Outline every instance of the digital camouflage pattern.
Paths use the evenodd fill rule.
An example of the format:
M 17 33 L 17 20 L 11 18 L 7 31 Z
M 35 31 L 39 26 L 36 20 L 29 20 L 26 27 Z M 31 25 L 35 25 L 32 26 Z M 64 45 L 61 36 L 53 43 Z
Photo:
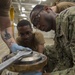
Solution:
M 63 11 L 57 16 L 56 21 L 57 24 L 55 33 L 56 33 L 55 36 L 55 43 L 53 47 L 47 46 L 45 49 L 44 54 L 48 56 L 48 64 L 46 65 L 49 65 L 48 70 L 50 69 L 51 74 L 49 75 L 74 75 L 75 74 L 74 71 L 75 73 L 75 68 L 73 67 L 75 63 L 75 6 L 73 7 L 71 7 Z M 56 72 L 52 72 L 53 71 L 57 71 Z
M 59 71 L 53 72 L 47 75 L 75 75 L 75 65 L 74 67 L 66 69 L 66 70 Z
M 47 57 L 47 65 L 44 67 L 45 71 L 50 72 L 52 72 L 55 67 L 57 64 L 58 60 L 57 59 L 57 55 L 56 50 L 54 46 L 55 45 L 49 46 L 47 45 L 44 50 L 44 53 Z

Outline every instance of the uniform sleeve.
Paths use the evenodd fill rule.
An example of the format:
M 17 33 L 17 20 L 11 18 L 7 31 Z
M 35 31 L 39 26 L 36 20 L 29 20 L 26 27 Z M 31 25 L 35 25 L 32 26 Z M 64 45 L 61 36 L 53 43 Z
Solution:
M 8 16 L 9 16 L 9 12 L 12 0 L 0 0 L 0 16 L 5 16 L 3 17 Z
M 55 72 L 50 73 L 50 75 L 74 75 L 75 74 L 75 13 L 74 10 L 75 10 L 75 6 L 74 9 L 72 8 L 71 9 L 73 9 L 73 10 L 70 10 L 70 12 L 68 12 L 68 14 L 67 14 L 68 16 L 67 17 L 68 30 L 65 30 L 68 31 L 68 37 L 67 37 L 68 39 L 67 39 L 68 40 L 68 43 L 66 43 L 65 47 L 66 49 L 65 49 L 67 51 L 67 53 L 69 56 L 71 56 L 68 52 L 70 52 L 71 50 L 72 58 L 73 60 L 72 61 L 74 65 L 73 65 L 73 67 L 70 68 L 68 68 L 64 70 L 61 70 L 61 71 L 55 71 Z M 67 64 L 68 64 L 68 61 Z M 62 22 L 60 24 L 62 23 Z M 65 13 L 66 14 L 66 13 Z M 70 13 L 70 14 L 69 13 Z M 68 14 L 69 14 L 69 15 Z
M 59 13 L 67 8 L 72 7 L 70 6 L 75 6 L 75 3 L 71 2 L 61 2 L 57 4 L 56 7 L 56 12 Z
M 70 22 L 69 31 L 69 36 L 70 40 L 69 38 L 70 42 L 70 49 L 72 53 L 73 60 L 73 64 L 75 64 L 75 14 L 71 16 L 70 17 L 69 24 Z
M 44 44 L 45 42 L 43 34 L 38 32 L 35 32 L 35 38 L 39 44 Z

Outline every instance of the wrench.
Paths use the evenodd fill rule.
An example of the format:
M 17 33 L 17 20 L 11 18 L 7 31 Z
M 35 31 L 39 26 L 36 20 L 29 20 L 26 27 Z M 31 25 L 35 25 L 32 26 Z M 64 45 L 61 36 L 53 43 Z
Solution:
M 32 55 L 33 51 L 32 53 L 32 49 L 31 51 L 23 50 L 22 51 L 18 51 L 18 53 L 14 56 L 0 64 L 0 72 L 6 68 L 13 63 L 19 59 L 19 58 L 25 56 L 23 57 L 27 57 L 31 55 Z

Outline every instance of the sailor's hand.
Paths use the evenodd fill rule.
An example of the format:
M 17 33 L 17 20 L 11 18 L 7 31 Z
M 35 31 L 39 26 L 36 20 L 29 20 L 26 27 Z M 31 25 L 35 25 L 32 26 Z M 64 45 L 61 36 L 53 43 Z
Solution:
M 31 48 L 21 46 L 15 43 L 13 43 L 10 48 L 11 50 L 11 52 L 16 52 L 20 50 L 27 50 L 31 51 L 33 49 L 29 49 Z

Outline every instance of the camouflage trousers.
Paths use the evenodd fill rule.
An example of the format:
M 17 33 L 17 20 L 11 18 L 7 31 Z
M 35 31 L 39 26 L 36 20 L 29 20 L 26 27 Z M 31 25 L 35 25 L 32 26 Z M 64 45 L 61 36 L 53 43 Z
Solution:
M 70 68 L 74 65 L 72 64 L 73 62 L 73 61 L 68 59 L 66 56 L 64 59 L 62 59 L 60 58 L 61 61 L 59 61 L 57 50 L 55 49 L 54 45 L 50 46 L 46 46 L 44 52 L 44 53 L 47 57 L 48 61 L 47 59 L 47 65 L 43 68 L 48 72 L 50 72 L 63 70 L 69 68 Z M 59 52 L 59 54 L 60 54 L 60 53 Z

